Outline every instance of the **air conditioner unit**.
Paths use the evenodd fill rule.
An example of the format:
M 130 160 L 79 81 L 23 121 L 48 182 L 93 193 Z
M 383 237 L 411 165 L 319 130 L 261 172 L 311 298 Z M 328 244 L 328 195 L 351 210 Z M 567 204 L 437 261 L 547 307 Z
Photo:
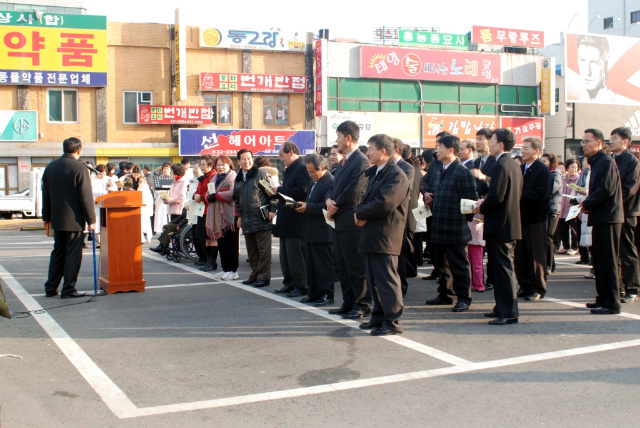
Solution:
M 501 104 L 500 109 L 501 113 L 514 113 L 531 114 L 533 109 L 532 105 L 505 104 Z

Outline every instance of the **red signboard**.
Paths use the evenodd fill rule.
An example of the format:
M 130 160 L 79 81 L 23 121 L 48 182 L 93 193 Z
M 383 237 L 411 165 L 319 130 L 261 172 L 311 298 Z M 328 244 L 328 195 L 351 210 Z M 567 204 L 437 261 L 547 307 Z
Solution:
M 316 68 L 315 73 L 315 116 L 323 116 L 323 87 L 322 83 L 323 79 L 322 54 L 322 40 L 317 40 L 315 47 L 315 64 Z
M 441 132 L 445 131 L 460 138 L 462 140 L 470 139 L 475 140 L 476 132 L 483 128 L 496 129 L 498 126 L 498 116 L 470 115 L 457 115 L 435 114 L 423 114 L 424 128 L 424 135 L 423 148 L 435 148 L 435 143 L 436 135 Z
M 481 26 L 473 26 L 472 37 L 472 42 L 478 44 L 488 44 L 506 46 L 540 48 L 544 48 L 544 31 L 538 31 L 522 30 Z
M 164 106 L 138 105 L 138 123 L 143 124 L 210 124 L 212 120 L 212 110 L 210 106 Z
M 205 90 L 239 92 L 262 92 L 285 93 L 306 93 L 306 76 L 278 75 L 273 75 L 242 73 L 200 73 L 200 90 Z
M 460 82 L 485 83 L 501 84 L 501 70 L 500 55 L 494 54 L 468 52 L 401 48 L 370 45 L 372 46 L 361 46 L 360 69 L 362 77 L 414 80 Z
M 544 132 L 544 118 L 526 117 L 518 117 L 500 116 L 500 127 L 503 128 L 509 129 L 514 133 L 516 140 L 515 147 L 522 147 L 524 138 L 535 137 L 539 139 L 545 147 Z

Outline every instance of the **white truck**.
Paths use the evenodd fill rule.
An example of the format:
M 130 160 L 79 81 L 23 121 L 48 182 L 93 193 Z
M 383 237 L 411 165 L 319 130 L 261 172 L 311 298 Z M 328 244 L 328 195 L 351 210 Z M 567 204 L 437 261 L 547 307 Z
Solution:
M 7 219 L 12 218 L 14 214 L 22 214 L 23 218 L 33 218 L 42 216 L 42 200 L 41 181 L 44 168 L 39 168 L 30 173 L 30 187 L 20 192 L 13 194 L 0 196 L 0 217 Z

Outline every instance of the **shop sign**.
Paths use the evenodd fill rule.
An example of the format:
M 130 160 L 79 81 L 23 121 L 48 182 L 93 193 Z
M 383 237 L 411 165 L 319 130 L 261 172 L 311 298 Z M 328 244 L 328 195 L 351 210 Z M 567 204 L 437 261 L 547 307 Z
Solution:
M 458 137 L 462 141 L 469 139 L 475 140 L 476 132 L 482 128 L 497 129 L 499 121 L 497 116 L 473 115 L 456 115 L 434 114 L 426 114 L 423 116 L 424 126 L 424 138 L 423 147 L 427 148 L 431 148 L 435 147 L 435 140 L 438 133 L 445 131 Z
M 275 93 L 306 93 L 306 76 L 253 74 L 249 73 L 200 73 L 200 91 L 207 91 L 268 92 Z
M 216 156 L 220 155 L 235 156 L 240 149 L 250 149 L 254 155 L 277 155 L 280 147 L 285 141 L 290 141 L 299 146 L 301 156 L 316 153 L 316 135 L 314 130 L 269 130 L 247 129 L 206 129 L 180 128 L 179 133 L 179 156 L 198 156 L 208 154 Z
M 516 139 L 515 143 L 515 147 L 522 147 L 524 139 L 532 137 L 538 138 L 542 143 L 544 149 L 545 144 L 544 135 L 544 118 L 526 117 L 520 117 L 500 116 L 500 128 L 505 128 L 510 130 L 513 132 Z
M 523 30 L 482 26 L 473 26 L 472 37 L 472 42 L 478 44 L 487 44 L 505 46 L 539 48 L 544 48 L 544 31 L 539 31 Z
M 37 111 L 13 110 L 0 110 L 0 141 L 36 141 L 38 133 L 37 120 Z
M 223 48 L 257 50 L 264 50 L 283 51 L 302 52 L 306 52 L 306 33 L 276 30 L 271 29 L 267 30 L 243 29 L 219 27 L 200 27 L 200 47 L 207 48 Z
M 420 143 L 420 114 L 398 113 L 376 113 L 340 112 L 329 112 L 327 115 L 327 143 L 330 147 L 334 142 L 337 136 L 336 131 L 338 126 L 343 122 L 349 120 L 354 122 L 359 126 L 360 130 L 358 145 L 366 145 L 369 139 L 376 134 L 386 134 L 390 136 L 401 140 L 412 147 L 422 147 Z
M 545 115 L 555 115 L 555 58 L 544 58 L 542 63 L 541 72 L 541 99 L 540 114 Z
M 138 123 L 143 124 L 210 124 L 212 120 L 212 108 L 209 106 L 168 106 L 138 105 Z
M 418 46 L 435 48 L 439 48 L 461 50 L 468 50 L 468 40 L 467 35 L 439 33 L 423 31 L 405 30 L 400 30 L 399 40 L 398 41 L 400 46 L 409 46 L 414 47 Z
M 321 39 L 316 41 L 314 58 L 315 62 L 315 85 L 314 89 L 315 95 L 315 116 L 323 116 L 327 109 L 328 103 L 327 82 L 328 81 L 326 73 L 327 65 L 327 46 L 328 44 L 326 39 Z

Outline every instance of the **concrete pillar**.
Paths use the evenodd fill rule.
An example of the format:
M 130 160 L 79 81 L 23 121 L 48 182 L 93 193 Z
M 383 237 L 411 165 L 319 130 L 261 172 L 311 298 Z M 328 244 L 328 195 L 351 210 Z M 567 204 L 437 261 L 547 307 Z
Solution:
M 243 118 L 242 125 L 243 129 L 252 129 L 252 94 L 247 92 L 242 94 L 242 110 L 243 108 L 242 117 Z M 252 73 L 252 62 L 251 51 L 243 51 L 242 56 L 242 73 Z
M 100 88 L 96 88 L 96 142 L 107 142 L 107 94 L 105 86 Z

